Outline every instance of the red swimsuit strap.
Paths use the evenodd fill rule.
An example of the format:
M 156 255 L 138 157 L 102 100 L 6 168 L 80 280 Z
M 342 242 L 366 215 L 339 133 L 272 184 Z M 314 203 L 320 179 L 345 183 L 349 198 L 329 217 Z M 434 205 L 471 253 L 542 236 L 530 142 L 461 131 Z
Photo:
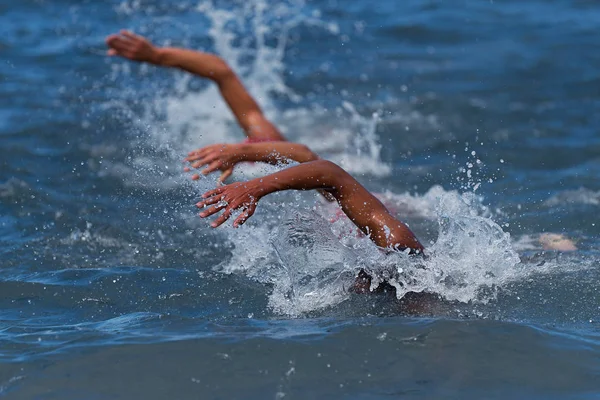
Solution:
M 242 143 L 253 143 L 270 142 L 281 141 L 281 140 L 270 138 L 258 138 L 248 137 L 244 139 Z

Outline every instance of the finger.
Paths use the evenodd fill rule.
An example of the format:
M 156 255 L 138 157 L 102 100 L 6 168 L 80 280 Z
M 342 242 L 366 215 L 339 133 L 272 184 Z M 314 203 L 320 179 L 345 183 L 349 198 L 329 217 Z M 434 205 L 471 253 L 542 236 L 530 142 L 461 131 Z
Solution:
M 190 162 L 190 163 L 199 159 L 202 157 L 201 155 L 196 153 L 197 154 L 189 155 L 186 157 L 185 157 L 183 161 L 186 162 Z
M 215 146 L 213 145 L 209 145 L 205 146 L 189 152 L 188 155 L 189 156 L 206 152 L 212 150 L 212 148 Z
M 222 186 L 206 192 L 202 195 L 202 198 L 207 198 L 215 196 L 222 193 L 226 187 L 227 186 Z
M 223 150 L 228 146 L 225 144 L 212 144 L 196 150 L 190 152 L 189 151 L 188 156 L 196 155 L 195 154 L 203 152 L 213 152 L 215 151 L 219 153 L 224 151 Z
M 238 216 L 234 222 L 233 226 L 237 228 L 238 227 L 244 224 L 254 213 L 256 209 L 256 203 L 252 203 L 252 204 L 248 206 L 244 212 Z
M 191 179 L 195 181 L 200 179 L 200 175 L 199 174 L 195 174 L 191 176 Z
M 188 156 L 183 160 L 190 162 L 195 161 L 202 158 L 203 157 L 207 154 L 209 149 L 205 148 L 202 148 L 189 153 L 188 152 Z
M 197 154 L 203 150 L 205 148 L 201 148 L 199 149 L 198 149 L 188 152 L 188 157 L 191 156 L 193 156 Z
M 109 48 L 114 50 L 115 49 L 119 48 L 120 44 L 118 37 L 114 36 L 107 38 L 106 43 L 106 44 Z
M 114 39 L 119 37 L 119 34 L 117 33 L 112 33 L 103 40 L 107 43 Z
M 192 167 L 194 168 L 198 168 L 204 165 L 210 164 L 210 163 L 214 161 L 219 157 L 216 155 L 213 154 L 206 156 L 191 164 Z
M 199 208 L 200 208 L 217 203 L 220 201 L 222 201 L 221 197 L 217 196 L 213 196 L 205 200 L 200 201 L 195 205 Z
M 210 164 L 208 167 L 201 171 L 202 174 L 204 175 L 208 175 L 208 174 L 217 170 L 222 166 L 222 162 L 219 160 L 217 160 Z
M 119 35 L 115 35 L 111 40 L 112 43 L 120 43 L 124 45 L 131 45 L 131 42 L 125 37 Z
M 112 49 L 110 49 L 107 51 L 107 55 L 110 56 L 114 56 L 118 54 L 116 50 Z
M 229 208 L 211 223 L 211 227 L 215 228 L 221 225 L 226 221 L 228 220 L 231 215 L 233 209 Z
M 118 51 L 119 52 L 123 52 L 131 49 L 131 45 L 126 41 L 119 37 L 116 37 L 107 43 L 110 47 Z
M 227 207 L 226 203 L 222 201 L 222 203 L 217 204 L 208 208 L 207 209 L 202 211 L 199 215 L 200 217 L 205 218 L 210 216 L 214 214 Z
M 115 34 L 112 34 L 110 35 L 105 38 L 105 42 L 107 45 L 111 42 L 116 38 L 119 36 Z
M 225 180 L 232 175 L 233 169 L 233 167 L 232 167 L 225 170 L 218 179 L 218 183 L 224 183 Z
M 130 31 L 125 30 L 121 30 L 120 34 L 127 38 L 132 40 L 133 41 L 139 41 L 143 39 L 141 36 L 137 35 Z
M 131 32 L 125 30 L 121 30 L 120 33 L 119 38 L 131 44 L 132 45 L 134 45 L 140 42 L 140 38 L 139 38 Z

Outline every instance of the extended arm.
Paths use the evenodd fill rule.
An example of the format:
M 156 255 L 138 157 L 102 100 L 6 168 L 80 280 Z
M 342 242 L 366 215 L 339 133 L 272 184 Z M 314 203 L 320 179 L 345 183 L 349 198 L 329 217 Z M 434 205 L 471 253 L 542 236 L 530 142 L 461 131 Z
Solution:
M 238 144 L 220 144 L 210 145 L 195 151 L 189 153 L 184 160 L 191 163 L 191 167 L 196 168 L 206 165 L 206 168 L 201 171 L 202 175 L 206 175 L 217 170 L 224 171 L 218 181 L 223 182 L 227 177 L 231 175 L 233 167 L 240 162 L 263 162 L 271 164 L 285 163 L 291 160 L 302 163 L 316 160 L 320 158 L 306 146 L 301 144 L 279 141 L 275 142 L 244 143 Z M 191 179 L 199 179 L 199 174 L 194 174 Z
M 110 48 L 108 54 L 112 56 L 117 55 L 135 61 L 145 62 L 160 66 L 179 68 L 195 75 L 213 80 L 219 87 L 221 94 L 234 114 L 240 125 L 244 130 L 248 137 L 260 140 L 286 140 L 271 122 L 265 118 L 259 106 L 245 88 L 237 76 L 224 60 L 215 55 L 197 51 L 168 47 L 157 47 L 144 38 L 127 31 L 121 31 L 120 34 L 109 35 L 105 41 Z
M 300 190 L 325 189 L 335 197 L 345 213 L 355 225 L 371 238 L 378 246 L 405 249 L 421 252 L 424 248 L 407 226 L 392 216 L 384 205 L 343 169 L 328 161 L 318 160 L 298 165 L 264 177 L 225 186 L 207 192 L 203 195 L 204 199 L 196 205 L 200 208 L 210 206 L 200 213 L 200 217 L 207 217 L 220 211 L 225 210 L 210 226 L 216 227 L 222 224 L 230 217 L 234 210 L 241 209 L 243 213 L 234 221 L 234 227 L 243 224 L 254 212 L 259 199 L 271 193 L 286 190 Z

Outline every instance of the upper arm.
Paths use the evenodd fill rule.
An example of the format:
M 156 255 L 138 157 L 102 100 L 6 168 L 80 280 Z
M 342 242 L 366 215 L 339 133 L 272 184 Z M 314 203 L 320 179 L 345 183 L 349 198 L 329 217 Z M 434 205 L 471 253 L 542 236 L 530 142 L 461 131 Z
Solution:
M 408 249 L 419 251 L 423 251 L 423 247 L 408 226 L 393 216 L 381 202 L 371 193 L 353 178 L 349 174 L 345 173 L 335 188 L 334 195 L 342 207 L 346 215 L 366 234 L 380 247 L 393 248 L 401 250 Z
M 256 103 L 254 103 L 256 106 L 248 105 L 248 111 L 247 111 L 238 117 L 238 121 L 247 134 L 250 139 L 262 140 L 285 141 L 285 138 L 278 130 L 265 116 Z
M 275 140 L 280 141 L 285 139 L 273 124 L 266 118 L 258 104 L 244 86 L 238 76 L 228 67 L 228 72 L 221 76 L 217 82 L 223 97 L 232 111 L 242 128 L 250 139 L 263 140 Z
M 247 90 L 239 78 L 226 61 L 217 55 L 191 50 L 175 48 L 163 48 L 159 50 L 158 59 L 160 65 L 180 68 L 195 75 L 213 80 L 218 86 L 224 99 L 249 138 L 264 140 L 286 140 L 265 117 L 259 105 Z

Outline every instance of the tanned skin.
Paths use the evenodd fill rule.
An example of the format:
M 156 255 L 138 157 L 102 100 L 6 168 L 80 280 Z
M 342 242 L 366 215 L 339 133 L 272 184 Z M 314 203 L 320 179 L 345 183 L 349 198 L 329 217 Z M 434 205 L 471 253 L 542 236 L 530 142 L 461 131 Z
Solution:
M 189 153 L 184 161 L 190 162 L 191 167 L 197 169 L 205 165 L 207 166 L 200 173 L 205 175 L 218 170 L 223 171 L 218 180 L 221 183 L 231 175 L 234 166 L 240 162 L 262 162 L 272 164 L 285 164 L 291 161 L 302 163 L 317 160 L 320 158 L 306 146 L 301 144 L 295 143 L 278 141 L 278 142 L 245 143 L 237 144 L 218 144 L 207 146 Z M 199 175 L 196 174 L 191 177 L 195 180 L 199 179 Z
M 216 55 L 203 52 L 179 48 L 154 46 L 148 39 L 125 30 L 107 37 L 106 42 L 109 48 L 107 54 L 111 56 L 119 56 L 133 61 L 149 63 L 157 66 L 177 68 L 197 76 L 214 81 L 218 86 L 222 96 L 232 111 L 240 125 L 250 139 L 259 141 L 272 140 L 286 140 L 276 127 L 265 117 L 258 104 L 248 92 L 238 77 L 225 61 Z
M 210 226 L 216 227 L 228 220 L 235 210 L 243 210 L 242 214 L 233 222 L 236 227 L 242 224 L 253 214 L 260 199 L 273 192 L 285 190 L 317 190 L 330 200 L 337 201 L 344 212 L 354 224 L 380 247 L 422 253 L 423 247 L 407 226 L 392 216 L 382 203 L 339 166 L 327 161 L 322 160 L 305 146 L 293 143 L 283 143 L 286 139 L 264 115 L 258 104 L 248 92 L 236 74 L 223 59 L 213 54 L 179 48 L 154 46 L 148 39 L 125 30 L 107 37 L 108 55 L 165 67 L 177 68 L 200 77 L 212 80 L 218 85 L 221 94 L 249 139 L 258 143 L 236 144 L 220 144 L 209 146 L 190 152 L 185 160 L 194 168 L 206 167 L 200 172 L 205 175 L 221 170 L 220 183 L 230 176 L 236 163 L 244 161 L 254 161 L 275 164 L 291 160 L 302 163 L 262 178 L 219 187 L 204 194 L 197 206 L 205 209 L 199 214 L 204 218 L 225 210 Z M 357 292 L 369 292 L 370 277 L 361 270 L 352 289 Z M 194 174 L 191 179 L 199 179 L 199 174 Z
M 199 214 L 203 219 L 224 210 L 211 224 L 212 227 L 218 227 L 230 218 L 235 210 L 243 211 L 234 221 L 234 227 L 238 227 L 254 214 L 258 203 L 262 197 L 275 192 L 287 190 L 303 190 L 324 189 L 335 198 L 348 218 L 379 247 L 400 250 L 409 250 L 415 253 L 422 253 L 424 248 L 409 228 L 403 223 L 392 216 L 383 204 L 342 168 L 331 162 L 324 160 L 306 162 L 260 178 L 219 187 L 203 194 L 203 200 L 196 204 L 198 208 L 206 208 Z
M 199 216 L 205 218 L 223 211 L 211 224 L 214 229 L 226 222 L 237 209 L 242 211 L 233 223 L 234 227 L 238 227 L 254 214 L 259 200 L 266 195 L 279 191 L 290 190 L 307 190 L 316 189 L 338 203 L 348 218 L 379 247 L 401 251 L 407 250 L 412 254 L 423 254 L 424 248 L 410 229 L 391 214 L 381 202 L 342 168 L 331 162 L 323 160 L 306 162 L 266 176 L 245 182 L 238 182 L 211 190 L 203 194 L 203 199 L 195 205 L 204 209 Z M 356 293 L 371 293 L 371 276 L 361 269 L 349 291 Z M 266 158 L 265 153 L 247 152 L 245 157 L 251 157 L 258 154 L 253 161 L 266 161 L 281 158 L 272 150 Z M 373 292 L 386 292 L 395 293 L 395 289 L 384 281 Z M 216 155 L 212 153 L 205 161 L 194 161 L 198 166 L 215 162 L 210 160 Z M 211 168 L 219 168 L 216 163 Z M 283 142 L 282 146 L 292 144 Z M 414 311 L 419 308 L 413 306 Z M 227 156 L 226 160 L 232 160 Z

